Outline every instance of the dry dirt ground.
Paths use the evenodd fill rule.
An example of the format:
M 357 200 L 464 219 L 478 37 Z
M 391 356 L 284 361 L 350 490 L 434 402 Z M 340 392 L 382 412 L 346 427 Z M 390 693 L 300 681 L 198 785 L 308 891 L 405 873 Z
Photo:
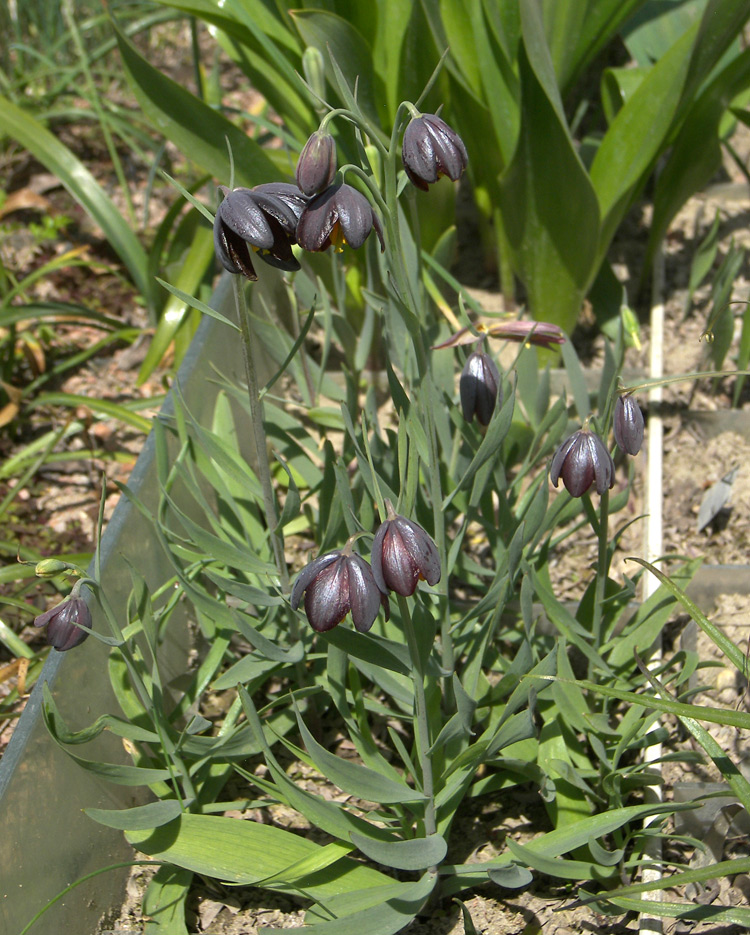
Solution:
M 686 384 L 665 388 L 664 550 L 688 556 L 703 555 L 714 564 L 746 564 L 750 531 L 750 432 L 736 429 L 713 437 L 687 417 L 687 409 L 726 411 L 732 406 L 732 379 Z M 48 551 L 91 549 L 103 469 L 108 486 L 125 479 L 143 440 L 114 421 L 90 419 L 89 435 L 105 450 L 127 453 L 125 460 L 51 464 L 16 495 L 16 506 L 2 538 L 43 543 Z M 708 193 L 690 201 L 674 224 L 665 244 L 665 299 L 667 322 L 664 345 L 667 372 L 680 373 L 705 369 L 706 344 L 700 340 L 708 312 L 708 286 L 701 288 L 685 316 L 685 297 L 691 258 L 717 210 L 721 217 L 719 263 L 732 241 L 750 248 L 750 187 L 728 162 L 724 175 Z M 571 909 L 572 891 L 550 888 L 543 879 L 521 894 L 510 895 L 488 887 L 464 896 L 477 930 L 484 935 L 569 935 L 598 932 L 602 935 L 621 935 L 638 929 L 635 917 L 603 917 L 581 909 Z M 254 935 L 261 925 L 283 928 L 301 927 L 302 911 L 294 901 L 253 890 L 201 883 L 190 896 L 191 931 L 211 935 Z M 500 852 L 506 834 L 529 834 L 544 824 L 537 794 L 527 789 L 505 801 L 473 802 L 458 824 L 455 846 L 479 860 Z M 103 395 L 120 400 L 161 390 L 158 376 L 142 389 L 135 386 L 140 355 L 128 347 L 98 355 L 59 386 L 68 392 Z M 114 271 L 108 280 L 53 283 L 59 295 L 80 295 L 93 288 L 91 300 L 143 328 L 143 313 Z M 595 555 L 594 543 L 584 535 L 557 555 L 555 577 L 564 596 L 577 597 L 583 584 L 580 569 L 588 567 Z M 747 710 L 746 683 L 720 665 L 702 674 L 706 702 Z M 147 876 L 143 869 L 134 870 L 121 918 L 108 921 L 101 931 L 121 935 L 144 931 L 139 899 Z M 748 600 L 742 593 L 722 596 L 713 616 L 744 649 L 748 644 Z M 717 519 L 700 533 L 696 528 L 696 518 L 705 489 L 738 466 L 729 502 Z M 408 927 L 409 935 L 460 935 L 465 930 L 458 906 L 451 904 Z M 636 270 L 643 250 L 647 218 L 635 215 L 624 239 L 617 246 Z M 714 735 L 741 762 L 748 760 L 747 738 L 723 728 Z M 708 767 L 690 774 L 675 771 L 667 776 L 667 795 L 676 784 L 716 781 L 716 771 Z M 615 569 L 622 569 L 625 556 L 642 554 L 642 523 L 633 526 L 616 558 Z M 730 827 L 718 845 L 718 857 L 746 854 L 746 839 Z M 747 905 L 749 880 L 742 875 L 720 894 L 720 902 Z M 640 454 L 633 501 L 627 508 L 628 519 L 641 514 L 644 456 Z M 58 188 L 44 193 L 85 228 L 85 221 Z M 750 297 L 750 268 L 746 260 L 734 285 L 734 299 Z M 643 351 L 630 353 L 628 366 L 648 370 L 649 331 L 645 323 Z M 29 437 L 6 433 L 0 444 L 0 455 L 10 457 Z M 699 924 L 689 929 L 699 935 L 734 935 L 740 928 Z M 41 168 L 30 161 L 20 185 L 40 187 Z M 31 424 L 35 433 L 67 416 L 50 410 Z M 84 328 L 60 333 L 73 344 L 93 339 Z M 581 335 L 593 366 L 598 361 L 598 344 Z M 634 295 L 634 283 L 627 283 L 643 321 L 647 319 L 647 303 Z M 102 251 L 99 260 L 112 261 L 93 231 L 92 251 Z M 715 657 L 713 645 L 701 641 L 698 646 L 707 659 Z M 750 409 L 750 387 L 743 392 L 740 413 Z M 28 628 L 21 631 L 22 638 L 38 642 L 38 634 Z M 665 922 L 665 933 L 686 931 Z M 739 585 L 748 576 L 745 570 L 737 572 Z M 274 816 L 288 825 L 293 817 Z M 743 308 L 737 305 L 738 330 Z

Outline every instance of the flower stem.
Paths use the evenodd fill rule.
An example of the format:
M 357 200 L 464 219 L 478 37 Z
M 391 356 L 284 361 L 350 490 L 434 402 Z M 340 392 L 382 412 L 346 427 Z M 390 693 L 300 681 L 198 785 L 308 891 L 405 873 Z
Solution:
M 443 669 L 452 673 L 455 660 L 447 596 L 447 550 L 444 514 L 442 504 L 443 497 L 439 464 L 438 443 L 433 411 L 435 392 L 424 335 L 424 320 L 404 260 L 399 215 L 397 181 L 397 120 L 388 154 L 384 164 L 384 179 L 386 211 L 384 221 L 387 233 L 386 241 L 392 275 L 403 302 L 410 307 L 413 316 L 412 323 L 405 322 L 413 340 L 419 378 L 420 410 L 428 441 L 430 462 L 427 473 L 433 514 L 434 536 L 444 574 L 439 586 L 440 602 L 440 634 Z M 447 701 L 452 698 L 452 680 L 447 676 L 443 696 Z M 417 252 L 417 263 L 419 268 L 420 262 Z
M 437 829 L 436 818 L 433 769 L 432 757 L 430 752 L 431 742 L 424 684 L 424 673 L 419 650 L 417 638 L 407 600 L 398 594 L 398 602 L 412 664 L 412 678 L 414 686 L 414 718 L 415 740 L 422 773 L 422 790 L 427 799 L 425 810 L 424 823 L 426 837 L 435 834 Z
M 593 646 L 598 652 L 602 641 L 602 613 L 603 604 L 606 594 L 606 584 L 609 572 L 608 539 L 609 497 L 609 490 L 605 490 L 600 499 L 600 513 L 597 519 L 595 509 L 588 494 L 585 495 L 584 504 L 593 530 L 598 539 L 598 555 L 596 575 L 595 594 L 592 616 L 592 623 L 591 630 Z M 588 678 L 592 677 L 591 670 Z
M 284 553 L 283 534 L 278 525 L 278 513 L 267 455 L 267 438 L 265 432 L 263 406 L 260 396 L 256 369 L 252 349 L 249 315 L 245 298 L 244 285 L 239 276 L 233 276 L 233 285 L 235 301 L 241 334 L 241 340 L 256 455 L 256 470 L 261 483 L 265 517 L 282 592 L 287 593 L 289 589 L 289 575 Z

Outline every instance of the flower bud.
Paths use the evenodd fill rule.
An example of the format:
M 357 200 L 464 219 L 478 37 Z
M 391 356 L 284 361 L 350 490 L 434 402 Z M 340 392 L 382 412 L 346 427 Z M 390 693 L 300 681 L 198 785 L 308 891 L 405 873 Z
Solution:
M 440 557 L 434 542 L 421 526 L 401 515 L 396 515 L 390 501 L 386 501 L 389 516 L 380 526 L 375 536 L 372 551 L 372 570 L 374 578 L 381 591 L 391 590 L 404 597 L 413 595 L 419 579 L 425 580 L 431 585 L 437 584 L 441 576 Z
M 459 135 L 439 117 L 431 114 L 427 114 L 413 118 L 405 130 L 402 145 L 402 160 L 407 176 L 415 186 L 425 191 L 443 175 L 455 181 L 460 178 L 468 164 L 468 155 L 464 144 Z
M 336 173 L 337 163 L 335 142 L 331 134 L 318 129 L 310 136 L 302 150 L 296 166 L 296 179 L 299 189 L 306 195 L 311 196 L 319 193 L 325 189 L 332 183 Z
M 73 567 L 68 563 L 57 559 L 47 558 L 37 563 L 35 567 L 35 575 L 38 577 L 53 577 Z
M 642 445 L 644 434 L 644 418 L 641 410 L 634 398 L 629 395 L 619 396 L 616 402 L 613 419 L 613 431 L 615 440 L 619 448 L 631 455 L 635 455 L 639 452 Z
M 326 81 L 325 76 L 325 64 L 323 55 L 317 47 L 313 46 L 309 46 L 305 48 L 302 57 L 302 68 L 305 79 L 315 94 L 321 99 L 325 98 Z
M 92 622 L 90 611 L 85 601 L 79 597 L 73 595 L 55 607 L 36 617 L 34 621 L 34 626 L 39 627 L 47 626 L 46 641 L 57 650 L 63 652 L 72 649 L 81 643 L 88 637 L 88 633 L 77 625 L 80 624 L 91 629 Z
M 470 423 L 475 415 L 482 426 L 488 426 L 496 406 L 502 405 L 502 383 L 499 371 L 493 359 L 483 351 L 474 351 L 469 355 L 460 377 L 459 388 L 462 410 L 465 419 Z
M 351 612 L 353 622 L 357 630 L 365 632 L 371 628 L 379 610 L 382 605 L 388 618 L 389 608 L 387 595 L 378 587 L 369 564 L 359 555 L 351 553 L 349 544 L 343 549 L 320 556 L 303 569 L 297 577 L 292 588 L 290 602 L 293 609 L 297 609 L 304 591 L 305 596 L 304 605 L 306 615 L 311 626 L 318 632 L 325 632 L 335 627 Z
M 605 445 L 597 435 L 585 428 L 571 435 L 557 450 L 553 458 L 550 469 L 550 479 L 556 488 L 561 478 L 570 495 L 574 497 L 582 497 L 594 483 L 598 494 L 602 494 L 614 485 L 614 463 Z

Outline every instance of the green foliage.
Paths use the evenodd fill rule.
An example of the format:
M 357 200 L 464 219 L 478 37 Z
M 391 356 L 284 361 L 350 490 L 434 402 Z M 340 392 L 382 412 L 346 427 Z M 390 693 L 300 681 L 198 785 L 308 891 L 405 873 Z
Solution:
M 111 628 L 110 676 L 123 716 L 101 714 L 83 730 L 70 731 L 47 689 L 43 709 L 52 738 L 83 768 L 111 782 L 150 790 L 156 801 L 122 811 L 89 810 L 90 818 L 123 831 L 136 848 L 164 864 L 145 898 L 156 931 L 183 931 L 185 894 L 194 873 L 299 897 L 322 935 L 360 930 L 378 935 L 402 931 L 428 903 L 481 885 L 521 890 L 539 874 L 588 886 L 581 896 L 611 909 L 642 890 L 615 885 L 635 878 L 670 815 L 694 805 L 654 804 L 643 793 L 661 777 L 641 761 L 642 750 L 665 737 L 656 712 L 675 713 L 720 769 L 740 801 L 750 803 L 750 787 L 700 722 L 747 725 L 743 713 L 705 711 L 690 701 L 688 680 L 700 662 L 681 651 L 656 663 L 651 651 L 678 604 L 685 607 L 733 664 L 744 665 L 742 654 L 683 594 L 699 562 L 674 563 L 651 598 L 632 608 L 642 571 L 617 581 L 611 563 L 624 527 L 610 528 L 630 497 L 629 476 L 612 464 L 612 490 L 551 493 L 547 472 L 555 449 L 580 423 L 607 443 L 624 351 L 624 326 L 613 328 L 598 389 L 591 394 L 573 348 L 564 344 L 563 357 L 573 402 L 555 397 L 533 346 L 546 340 L 521 322 L 484 321 L 481 309 L 421 243 L 416 216 L 406 223 L 399 133 L 415 107 L 397 101 L 435 49 L 417 48 L 412 35 L 457 35 L 443 74 L 427 75 L 426 96 L 439 91 L 477 117 L 487 94 L 502 164 L 474 181 L 496 194 L 504 240 L 536 313 L 571 325 L 625 213 L 744 21 L 732 4 L 711 1 L 664 49 L 618 106 L 612 90 L 612 122 L 587 166 L 574 145 L 563 97 L 638 4 L 484 4 L 422 3 L 406 18 L 401 5 L 355 6 L 347 21 L 337 10 L 186 0 L 178 8 L 204 17 L 285 120 L 284 138 L 296 149 L 326 110 L 346 167 L 378 208 L 385 249 L 370 236 L 358 258 L 300 255 L 300 270 L 286 277 L 263 268 L 250 290 L 236 274 L 232 298 L 213 310 L 192 293 L 203 277 L 184 268 L 165 283 L 175 316 L 209 315 L 242 347 L 245 387 L 213 360 L 217 396 L 206 421 L 196 418 L 178 385 L 153 432 L 157 493 L 152 502 L 123 487 L 170 563 L 170 579 L 149 587 L 145 569 L 131 568 L 131 595 L 123 608 L 112 608 L 104 580 L 87 580 Z M 252 184 L 284 173 L 289 154 L 270 156 L 223 116 L 156 72 L 121 35 L 119 49 L 144 111 L 207 171 L 228 175 L 239 152 L 238 180 Z M 537 788 L 547 814 L 527 841 L 510 834 L 502 851 L 479 862 L 447 863 L 450 837 L 469 799 L 502 794 L 525 783 Z M 419 526 L 423 553 L 440 556 L 440 580 L 419 565 L 432 587 L 400 588 L 366 633 L 351 628 L 352 593 L 386 603 L 375 576 L 368 585 L 365 557 L 420 562 L 404 543 L 384 546 L 373 533 L 397 514 Z M 513 324 L 518 345 L 487 425 L 462 418 L 453 387 L 457 369 L 466 377 L 467 348 Z M 558 549 L 581 528 L 590 528 L 598 550 L 592 571 L 582 569 L 582 593 L 572 604 L 558 595 L 549 569 Z M 200 653 L 173 698 L 160 653 L 184 615 Z M 309 548 L 341 551 L 325 569 L 346 568 L 356 541 L 359 574 L 290 580 L 288 559 Z M 324 846 L 276 826 L 216 814 L 239 806 L 288 810 L 328 837 Z M 201 262 L 210 256 L 206 209 L 186 190 L 195 210 L 184 219 L 190 249 Z M 102 762 L 80 752 L 105 729 L 126 741 L 132 762 Z M 317 633 L 297 608 L 301 589 L 307 600 L 333 602 L 339 619 Z M 305 48 L 319 48 L 325 68 L 325 99 L 316 97 L 294 69 L 315 77 Z M 200 713 L 207 692 L 233 692 L 219 726 Z M 228 779 L 244 782 L 242 803 L 220 800 Z M 480 153 L 487 124 L 466 133 Z M 157 333 L 157 354 L 174 333 L 171 322 Z M 438 280 L 457 292 L 453 306 L 437 290 Z M 311 777 L 334 793 L 322 796 L 304 780 Z M 384 379 L 373 374 L 373 349 Z
M 349 86 L 357 85 L 359 107 L 390 133 L 401 95 L 416 99 L 440 55 L 450 47 L 443 74 L 421 107 L 436 109 L 458 130 L 472 155 L 470 170 L 479 205 L 492 205 L 487 217 L 494 223 L 501 270 L 512 270 L 524 285 L 533 317 L 573 330 L 582 302 L 606 263 L 608 249 L 630 207 L 638 200 L 659 159 L 669 154 L 656 185 L 648 260 L 681 205 L 707 182 L 720 164 L 720 143 L 732 130 L 725 118 L 731 105 L 742 106 L 750 92 L 749 56 L 736 43 L 749 11 L 730 0 L 708 0 L 661 9 L 642 0 L 578 0 L 572 3 L 458 3 L 424 1 L 409 8 L 382 0 L 359 13 L 359 5 L 323 10 L 315 4 L 292 10 L 276 5 L 159 0 L 163 5 L 200 17 L 213 26 L 217 40 L 285 122 L 293 152 L 316 127 L 316 101 L 301 80 L 305 48 L 317 48 L 325 64 L 325 94 L 333 104 L 347 105 L 331 61 L 335 61 Z M 182 89 L 164 82 L 123 39 L 119 42 L 131 82 L 147 114 L 163 133 L 222 181 L 227 179 L 225 137 L 237 152 L 253 147 L 225 117 L 206 111 Z M 576 138 L 572 125 L 584 111 L 594 112 L 589 68 L 618 35 L 624 36 L 640 68 L 604 70 L 601 90 L 609 122 L 588 126 L 585 142 Z M 257 152 L 235 162 L 256 183 L 293 170 L 287 155 L 278 154 L 275 171 L 259 166 Z M 350 131 L 340 130 L 338 144 L 351 161 L 356 152 Z M 603 323 L 619 316 L 620 298 L 615 307 L 600 310 Z

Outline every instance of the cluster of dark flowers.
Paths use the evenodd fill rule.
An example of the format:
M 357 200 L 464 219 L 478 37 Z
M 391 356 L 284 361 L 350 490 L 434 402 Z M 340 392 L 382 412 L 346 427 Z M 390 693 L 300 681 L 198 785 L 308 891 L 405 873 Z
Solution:
M 252 188 L 220 189 L 224 197 L 217 211 L 214 226 L 215 252 L 222 266 L 232 274 L 240 274 L 251 280 L 258 279 L 252 261 L 253 254 L 274 267 L 288 271 L 301 268 L 291 249 L 295 244 L 310 252 L 324 251 L 331 246 L 339 250 L 345 244 L 358 250 L 374 229 L 383 251 L 384 243 L 381 222 L 367 198 L 355 188 L 337 179 L 337 158 L 334 138 L 326 130 L 320 129 L 310 136 L 301 153 L 296 170 L 296 183 L 265 183 Z M 405 130 L 402 147 L 402 160 L 406 174 L 413 184 L 425 190 L 443 174 L 455 182 L 463 174 L 468 162 L 466 150 L 458 135 L 437 115 L 421 115 L 412 119 Z
M 299 573 L 293 585 L 290 598 L 292 608 L 297 610 L 304 592 L 304 609 L 309 622 L 316 632 L 325 632 L 336 626 L 350 613 L 356 629 L 362 633 L 370 630 L 381 607 L 389 618 L 389 590 L 405 597 L 413 596 L 420 578 L 432 586 L 439 582 L 441 575 L 440 557 L 433 540 L 421 526 L 405 517 L 396 514 L 390 501 L 386 501 L 387 517 L 378 529 L 373 541 L 371 566 L 352 549 L 356 535 L 349 539 L 343 549 L 330 552 L 316 558 Z

